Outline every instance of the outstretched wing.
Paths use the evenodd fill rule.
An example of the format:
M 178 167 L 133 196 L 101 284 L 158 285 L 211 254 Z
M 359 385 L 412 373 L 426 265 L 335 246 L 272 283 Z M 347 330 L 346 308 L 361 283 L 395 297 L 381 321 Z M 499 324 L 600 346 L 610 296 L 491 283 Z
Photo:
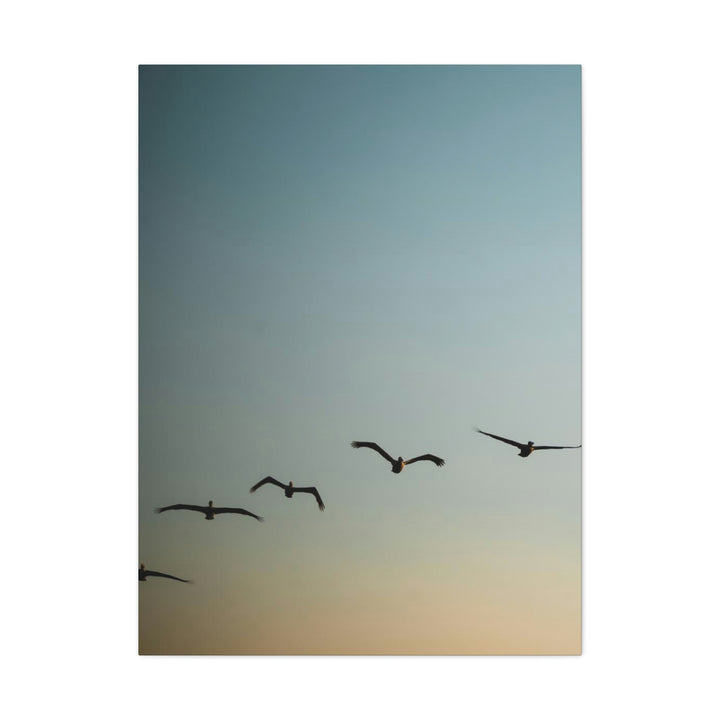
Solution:
M 155 571 L 147 571 L 146 569 L 145 574 L 147 576 L 154 576 L 167 578 L 175 580 L 186 583 L 192 583 L 192 581 L 182 579 L 178 577 L 163 573 Z
M 215 514 L 219 514 L 230 513 L 247 515 L 252 517 L 263 523 L 264 520 L 265 519 L 249 511 L 239 508 L 213 508 Z
M 182 504 L 174 504 L 176 505 L 167 506 L 160 508 L 156 508 L 155 511 L 157 513 L 161 513 L 170 510 L 188 510 L 204 512 L 207 510 L 207 507 L 203 507 L 194 505 Z
M 521 443 L 489 433 L 483 431 L 475 427 L 475 431 L 479 433 L 484 434 L 498 440 L 514 446 L 518 448 L 525 447 L 525 444 Z
M 263 485 L 268 484 L 273 484 L 283 489 L 288 487 L 270 476 L 268 476 L 263 479 L 250 488 L 250 493 L 254 492 Z
M 353 448 L 359 448 L 366 447 L 374 450 L 384 457 L 388 461 L 392 464 L 396 461 L 390 456 L 390 455 L 377 444 L 373 442 L 355 441 L 350 443 Z
M 533 450 L 554 449 L 573 449 L 581 447 L 581 445 L 577 445 L 579 446 L 533 446 Z
M 315 487 L 304 487 L 302 488 L 298 487 L 294 488 L 294 492 L 299 492 L 308 493 L 314 495 L 318 504 L 320 510 L 323 511 L 325 508 L 325 506 L 319 494 L 319 493 Z
M 435 463 L 439 467 L 443 466 L 446 462 L 444 460 L 438 457 L 431 454 L 424 454 L 426 455 L 419 456 L 412 459 L 406 460 L 404 462 L 405 466 L 418 461 L 422 461 L 426 460 Z

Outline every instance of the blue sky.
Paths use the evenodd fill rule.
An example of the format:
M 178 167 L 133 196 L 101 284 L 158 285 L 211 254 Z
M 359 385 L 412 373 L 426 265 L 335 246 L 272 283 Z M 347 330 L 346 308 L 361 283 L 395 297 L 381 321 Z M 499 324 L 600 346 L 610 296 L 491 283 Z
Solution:
M 579 643 L 580 553 L 580 451 L 547 451 L 520 460 L 514 449 L 472 432 L 473 426 L 522 441 L 574 445 L 580 443 L 580 66 L 142 67 L 140 71 L 140 558 L 148 567 L 195 579 L 195 586 L 144 582 L 140 595 L 141 652 L 178 653 L 578 652 Z M 223 517 L 211 523 L 192 513 L 153 514 L 152 507 L 180 502 L 204 504 L 208 501 L 251 509 L 268 518 L 262 526 L 247 518 Z M 417 463 L 396 477 L 378 454 L 350 448 L 350 440 L 374 440 L 397 457 L 431 452 L 447 459 L 446 467 Z M 266 475 L 320 488 L 328 510 L 320 514 L 309 496 L 287 500 L 275 487 L 248 494 L 250 486 Z M 308 625 L 290 621 L 300 611 Z

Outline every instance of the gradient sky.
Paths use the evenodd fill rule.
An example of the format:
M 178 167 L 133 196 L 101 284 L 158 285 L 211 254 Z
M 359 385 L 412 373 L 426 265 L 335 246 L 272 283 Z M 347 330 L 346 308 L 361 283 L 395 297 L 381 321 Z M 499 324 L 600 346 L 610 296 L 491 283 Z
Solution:
M 140 396 L 139 560 L 151 568 L 194 580 L 193 586 L 152 578 L 138 587 L 141 654 L 563 654 L 580 652 L 580 450 L 546 451 L 521 460 L 514 448 L 473 432 L 473 426 L 518 440 L 571 446 L 581 442 L 581 337 L 580 66 L 326 66 L 224 67 L 142 66 L 139 73 Z M 211 523 L 195 512 L 152 513 L 154 507 L 177 503 L 206 504 L 209 499 L 265 515 L 264 525 L 245 517 L 221 516 Z M 352 450 L 351 440 L 374 440 L 396 457 L 432 453 L 447 459 L 445 468 L 421 462 L 393 476 L 388 463 L 369 449 Z M 281 481 L 318 487 L 328 508 L 321 514 L 310 495 L 287 500 L 278 488 L 248 489 L 268 473 Z

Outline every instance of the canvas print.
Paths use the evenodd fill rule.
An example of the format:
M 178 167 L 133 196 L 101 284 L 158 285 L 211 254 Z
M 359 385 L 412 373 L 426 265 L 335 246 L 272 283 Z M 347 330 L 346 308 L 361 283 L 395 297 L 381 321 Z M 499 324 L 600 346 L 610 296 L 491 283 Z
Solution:
M 146 66 L 139 67 L 139 653 L 143 655 L 575 655 L 581 650 L 581 68 L 575 65 L 442 66 Z

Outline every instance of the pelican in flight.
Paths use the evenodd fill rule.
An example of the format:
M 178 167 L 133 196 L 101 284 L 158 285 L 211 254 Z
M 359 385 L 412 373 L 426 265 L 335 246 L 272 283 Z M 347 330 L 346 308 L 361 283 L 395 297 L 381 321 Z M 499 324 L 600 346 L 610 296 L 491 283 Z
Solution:
M 528 457 L 534 450 L 555 449 L 575 449 L 581 447 L 581 445 L 575 446 L 536 446 L 532 440 L 525 444 L 489 433 L 483 431 L 475 427 L 476 432 L 483 434 L 516 447 L 520 450 L 519 456 L 524 457 Z
M 393 458 L 377 444 L 373 442 L 354 441 L 350 443 L 353 448 L 359 448 L 366 447 L 374 450 L 384 457 L 387 461 L 391 463 L 393 473 L 399 474 L 405 466 L 418 461 L 422 461 L 426 460 L 435 463 L 439 468 L 445 464 L 444 460 L 431 454 L 422 455 L 405 461 L 402 457 L 398 457 L 397 460 Z
M 167 578 L 179 581 L 185 583 L 193 583 L 189 580 L 185 580 L 175 576 L 155 571 L 146 570 L 145 565 L 141 563 L 139 570 L 139 581 L 146 581 L 147 576 L 154 576 Z
M 216 514 L 232 513 L 250 516 L 263 523 L 263 518 L 249 511 L 239 508 L 214 507 L 212 499 L 207 506 L 203 506 L 183 504 L 177 504 L 160 508 L 156 508 L 155 512 L 160 513 L 171 510 L 188 510 L 200 512 L 204 514 L 206 520 L 213 520 Z
M 273 484 L 283 489 L 284 493 L 287 498 L 292 498 L 294 493 L 306 493 L 314 495 L 320 510 L 323 511 L 325 506 L 316 488 L 314 487 L 295 487 L 291 480 L 287 486 L 270 476 L 267 476 L 253 486 L 250 490 L 251 494 L 254 492 L 260 487 L 266 484 Z

